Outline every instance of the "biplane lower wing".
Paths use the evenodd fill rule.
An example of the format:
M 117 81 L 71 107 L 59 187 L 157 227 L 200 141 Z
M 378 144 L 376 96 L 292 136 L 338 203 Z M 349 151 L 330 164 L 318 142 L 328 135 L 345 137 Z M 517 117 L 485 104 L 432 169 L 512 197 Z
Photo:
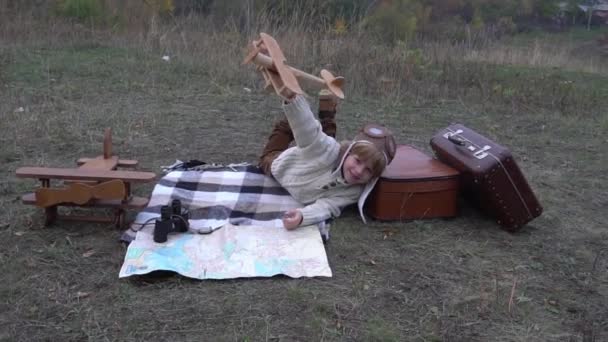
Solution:
M 21 167 L 16 170 L 16 176 L 22 178 L 47 179 L 70 180 L 97 181 L 107 181 L 117 179 L 127 182 L 149 182 L 155 179 L 156 175 L 151 172 L 112 170 L 85 169 L 79 168 L 58 168 L 36 167 Z

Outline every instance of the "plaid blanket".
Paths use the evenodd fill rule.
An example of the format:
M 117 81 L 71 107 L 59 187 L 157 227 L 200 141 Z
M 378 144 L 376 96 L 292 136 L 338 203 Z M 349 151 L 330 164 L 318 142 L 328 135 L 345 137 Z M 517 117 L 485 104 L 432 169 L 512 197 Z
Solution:
M 185 276 L 197 279 L 223 279 L 245 277 L 264 277 L 282 274 L 295 278 L 299 277 L 332 276 L 323 244 L 329 236 L 329 225 L 322 223 L 319 227 L 308 226 L 289 231 L 283 228 L 282 217 L 285 211 L 302 206 L 273 179 L 264 175 L 259 168 L 248 165 L 231 167 L 211 167 L 198 171 L 173 171 L 163 176 L 153 190 L 148 207 L 139 213 L 130 229 L 125 232 L 121 239 L 130 243 L 119 276 L 126 277 L 160 270 L 173 271 Z M 160 207 L 165 205 L 178 198 L 189 211 L 190 217 L 189 233 L 170 233 L 167 242 L 157 243 L 153 241 L 154 221 L 160 214 Z
M 164 169 L 170 172 L 162 178 L 155 187 L 148 206 L 138 214 L 134 223 L 121 236 L 122 241 L 129 243 L 135 238 L 137 231 L 144 229 L 153 229 L 155 218 L 160 217 L 160 207 L 168 204 L 174 199 L 179 199 L 184 207 L 188 209 L 190 214 L 190 231 L 205 234 L 210 233 L 228 223 L 237 226 L 254 226 L 283 227 L 282 218 L 284 212 L 290 209 L 302 207 L 292 196 L 273 179 L 264 175 L 259 167 L 246 164 L 239 164 L 235 166 L 202 165 L 185 167 L 183 162 Z M 317 225 L 323 241 L 328 242 L 330 222 L 323 222 Z M 170 171 L 176 169 L 182 171 Z

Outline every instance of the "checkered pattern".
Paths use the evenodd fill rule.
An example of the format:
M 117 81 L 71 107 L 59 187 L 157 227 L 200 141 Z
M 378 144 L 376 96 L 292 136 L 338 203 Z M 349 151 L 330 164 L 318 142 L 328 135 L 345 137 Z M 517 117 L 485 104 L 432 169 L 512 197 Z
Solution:
M 168 204 L 174 199 L 178 199 L 182 202 L 182 206 L 188 209 L 190 214 L 190 232 L 210 233 L 228 223 L 240 226 L 246 226 L 253 225 L 257 226 L 282 227 L 282 216 L 286 210 L 303 207 L 292 196 L 273 179 L 263 174 L 261 170 L 255 166 L 248 165 L 232 167 L 215 167 L 193 171 L 173 171 L 168 173 L 158 182 L 153 191 L 148 206 L 138 214 L 135 221 L 129 229 L 122 234 L 121 241 L 130 242 L 135 238 L 136 232 L 141 229 L 154 229 L 154 219 L 160 216 L 160 207 Z M 325 242 L 329 236 L 329 224 L 323 223 L 318 227 Z

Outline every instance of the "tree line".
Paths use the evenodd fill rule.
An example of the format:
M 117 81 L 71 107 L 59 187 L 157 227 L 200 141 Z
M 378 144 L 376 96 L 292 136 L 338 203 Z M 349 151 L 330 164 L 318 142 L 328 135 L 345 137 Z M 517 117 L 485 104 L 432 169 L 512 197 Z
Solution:
M 202 16 L 215 21 L 219 26 L 228 22 L 240 30 L 248 30 L 261 18 L 273 25 L 285 27 L 296 21 L 307 20 L 301 28 L 309 30 L 325 30 L 339 35 L 354 30 L 366 30 L 388 41 L 407 40 L 417 36 L 460 39 L 466 33 L 484 31 L 497 35 L 510 34 L 539 26 L 550 28 L 586 21 L 577 6 L 586 2 L 592 4 L 600 0 L 377 0 L 131 0 L 127 2 L 123 0 L 55 0 L 51 1 L 29 0 L 12 1 L 4 0 L 6 10 L 16 12 L 31 8 L 38 8 L 47 4 L 49 13 L 78 20 L 103 23 L 145 13 L 167 19 L 188 16 Z

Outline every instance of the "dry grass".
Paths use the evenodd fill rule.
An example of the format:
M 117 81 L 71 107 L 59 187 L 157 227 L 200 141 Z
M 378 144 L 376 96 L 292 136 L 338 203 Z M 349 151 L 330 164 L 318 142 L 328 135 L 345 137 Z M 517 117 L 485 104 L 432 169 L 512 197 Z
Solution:
M 608 119 L 606 115 L 606 76 L 541 68 L 493 65 L 461 60 L 459 52 L 450 55 L 447 48 L 421 48 L 426 63 L 407 67 L 408 47 L 373 46 L 362 33 L 325 40 L 293 30 L 256 26 L 248 33 L 240 33 L 231 26 L 213 29 L 194 18 L 166 25 L 148 23 L 144 31 L 120 34 L 61 23 L 29 21 L 3 23 L 0 53 L 0 159 L 7 173 L 0 183 L 0 269 L 5 278 L 0 288 L 0 339 L 14 341 L 274 340 L 543 341 L 600 341 L 608 339 L 608 246 L 605 228 L 608 185 L 601 176 L 606 174 Z M 117 241 L 120 232 L 103 225 L 62 223 L 50 228 L 43 227 L 41 211 L 21 204 L 18 197 L 36 184 L 13 177 L 15 168 L 25 165 L 69 166 L 77 157 L 99 155 L 103 127 L 113 127 L 116 152 L 122 157 L 140 159 L 142 169 L 153 170 L 176 159 L 198 159 L 217 162 L 255 161 L 272 120 L 280 114 L 277 97 L 261 94 L 253 67 L 240 65 L 245 45 L 259 29 L 273 33 L 294 65 L 313 72 L 326 63 L 349 79 L 348 98 L 340 107 L 338 139 L 351 137 L 363 121 L 381 121 L 393 128 L 399 141 L 429 152 L 428 140 L 435 131 L 452 122 L 462 122 L 511 148 L 546 209 L 543 215 L 518 234 L 508 234 L 463 203 L 460 217 L 449 220 L 362 224 L 354 210 L 347 210 L 335 224 L 327 250 L 334 277 L 330 279 L 256 279 L 199 282 L 169 275 L 117 280 L 125 250 Z M 380 74 L 394 81 L 381 83 L 372 76 Z M 389 84 L 391 91 L 378 96 L 380 87 Z M 160 60 L 162 54 L 173 56 L 170 64 Z M 138 187 L 136 191 L 147 195 L 150 187 Z

